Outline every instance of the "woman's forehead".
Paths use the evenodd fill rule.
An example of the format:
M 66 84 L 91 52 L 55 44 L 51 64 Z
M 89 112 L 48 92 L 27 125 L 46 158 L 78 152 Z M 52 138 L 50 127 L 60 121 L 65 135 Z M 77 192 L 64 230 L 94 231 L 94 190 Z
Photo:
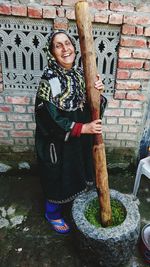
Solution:
M 62 33 L 59 33 L 55 35 L 53 41 L 53 43 L 61 42 L 67 40 L 71 41 L 70 40 L 69 38 L 66 34 Z

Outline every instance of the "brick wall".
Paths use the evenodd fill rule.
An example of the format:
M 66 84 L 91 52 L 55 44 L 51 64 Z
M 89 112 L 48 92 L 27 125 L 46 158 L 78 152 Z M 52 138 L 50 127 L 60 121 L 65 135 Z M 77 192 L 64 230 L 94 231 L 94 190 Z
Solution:
M 101 23 L 109 25 L 119 25 L 121 29 L 121 36 L 120 40 L 118 58 L 116 80 L 114 96 L 109 99 L 107 108 L 103 122 L 103 126 L 104 138 L 106 146 L 112 148 L 116 147 L 121 148 L 133 148 L 135 151 L 139 144 L 143 130 L 143 121 L 147 112 L 147 104 L 149 100 L 150 92 L 150 86 L 149 82 L 150 72 L 150 4 L 141 2 L 128 4 L 122 1 L 124 3 L 113 1 L 95 1 L 88 0 L 92 17 L 92 21 L 97 24 Z M 33 109 L 34 111 L 34 96 L 22 96 L 22 94 L 16 96 L 12 95 L 6 95 L 3 89 L 2 76 L 2 69 L 0 64 L 0 144 L 5 151 L 13 150 L 14 151 L 25 151 L 34 148 L 34 127 L 35 129 Z M 69 21 L 75 21 L 74 5 L 78 1 L 72 0 L 42 0 L 37 3 L 30 3 L 30 1 L 23 1 L 27 4 L 19 4 L 8 1 L 0 1 L 0 14 L 4 16 L 26 17 L 40 19 L 53 19 L 54 28 L 63 28 L 67 29 Z

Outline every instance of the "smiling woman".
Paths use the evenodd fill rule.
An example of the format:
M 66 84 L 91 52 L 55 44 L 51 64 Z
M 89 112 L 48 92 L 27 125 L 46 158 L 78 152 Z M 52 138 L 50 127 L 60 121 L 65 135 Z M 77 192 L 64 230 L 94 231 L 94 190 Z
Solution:
M 75 49 L 71 41 L 68 37 L 68 36 L 63 33 L 58 34 L 60 35 L 57 34 L 53 39 L 52 53 L 56 60 L 58 64 L 59 64 L 66 69 L 70 69 L 72 66 L 75 59 Z
M 43 73 L 37 93 L 35 107 L 36 130 L 35 141 L 41 183 L 46 199 L 46 206 L 45 217 L 56 232 L 63 233 L 67 233 L 70 229 L 69 225 L 65 223 L 62 217 L 61 204 L 68 202 L 74 199 L 78 194 L 87 189 L 88 184 L 93 183 L 94 172 L 93 172 L 92 149 L 92 144 L 93 134 L 102 133 L 101 118 L 92 122 L 86 96 L 85 84 L 83 74 L 83 70 L 75 65 L 75 61 L 76 51 L 74 43 L 72 39 L 67 32 L 61 30 L 52 33 L 46 46 L 45 51 L 47 54 L 48 64 Z M 95 90 L 101 90 L 103 85 L 98 74 L 95 78 Z M 102 98 L 103 102 L 101 105 L 102 109 L 106 103 L 105 98 Z

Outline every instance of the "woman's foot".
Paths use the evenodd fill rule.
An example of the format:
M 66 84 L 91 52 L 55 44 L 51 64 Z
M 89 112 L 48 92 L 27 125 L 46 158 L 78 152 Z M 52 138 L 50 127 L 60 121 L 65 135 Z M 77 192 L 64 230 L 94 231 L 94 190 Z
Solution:
M 65 223 L 64 219 L 60 218 L 62 219 L 56 219 L 56 220 L 48 218 L 47 214 L 45 214 L 45 216 L 48 221 L 51 225 L 54 230 L 59 233 L 64 234 L 68 233 L 70 230 L 70 228 L 68 224 L 66 223 Z

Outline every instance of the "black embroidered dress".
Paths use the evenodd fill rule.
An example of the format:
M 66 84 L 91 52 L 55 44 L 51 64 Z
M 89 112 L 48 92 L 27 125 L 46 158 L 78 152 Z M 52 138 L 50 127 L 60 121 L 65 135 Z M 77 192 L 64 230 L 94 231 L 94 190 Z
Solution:
M 36 148 L 41 184 L 47 199 L 54 203 L 63 203 L 68 202 L 75 198 L 75 196 L 87 188 L 87 184 L 93 182 L 92 142 L 92 135 L 83 134 L 79 137 L 73 137 L 70 133 L 76 122 L 85 123 L 91 121 L 89 109 L 86 101 L 85 88 L 82 69 L 74 67 L 70 70 L 65 70 L 56 63 L 53 57 L 50 57 L 48 66 L 45 69 L 40 83 L 36 98 L 35 109 L 36 128 L 35 141 L 35 148 Z

